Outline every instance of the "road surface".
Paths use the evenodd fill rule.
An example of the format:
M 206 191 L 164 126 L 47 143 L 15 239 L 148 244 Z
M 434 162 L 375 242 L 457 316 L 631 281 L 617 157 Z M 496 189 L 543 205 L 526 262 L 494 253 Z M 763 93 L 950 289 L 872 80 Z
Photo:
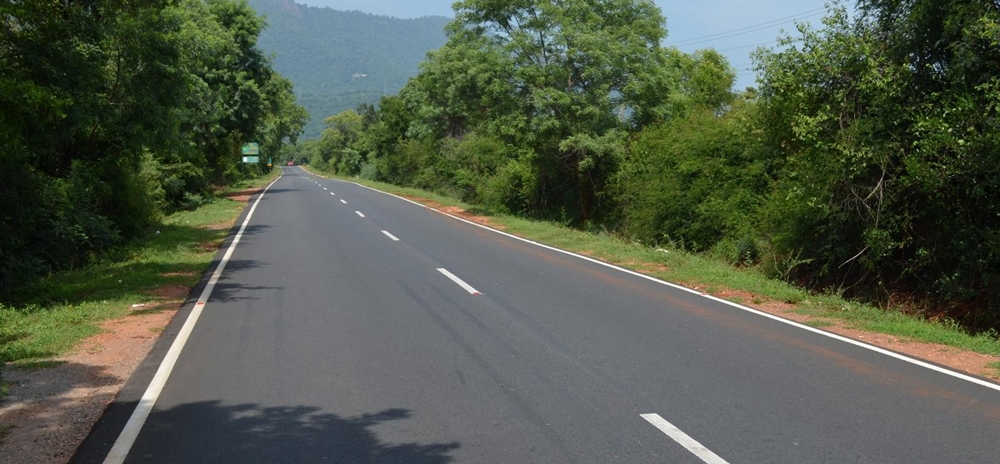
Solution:
M 502 235 L 356 184 L 319 178 L 292 166 L 262 197 L 170 374 L 126 455 L 129 463 L 187 462 L 492 463 L 993 463 L 1000 459 L 1000 391 L 586 260 Z M 74 461 L 103 462 L 191 308 L 190 303 L 169 329 L 161 345 L 100 422 Z

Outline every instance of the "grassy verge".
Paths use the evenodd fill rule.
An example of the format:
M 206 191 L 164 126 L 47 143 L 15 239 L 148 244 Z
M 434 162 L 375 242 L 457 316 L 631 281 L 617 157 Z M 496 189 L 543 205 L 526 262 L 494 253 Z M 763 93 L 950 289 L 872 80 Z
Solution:
M 656 249 L 623 240 L 617 236 L 584 232 L 556 224 L 529 220 L 517 217 L 490 214 L 451 198 L 420 190 L 354 178 L 344 179 L 403 196 L 426 198 L 443 205 L 459 207 L 477 215 L 490 216 L 491 221 L 509 233 L 597 259 L 711 294 L 720 295 L 732 301 L 749 306 L 778 302 L 793 305 L 796 313 L 811 317 L 806 323 L 818 328 L 839 324 L 866 331 L 891 335 L 910 341 L 937 343 L 989 355 L 1000 356 L 1000 341 L 995 333 L 970 335 L 956 323 L 948 321 L 931 321 L 892 310 L 885 310 L 827 295 L 813 294 L 779 280 L 769 278 L 755 269 L 735 268 L 720 260 L 675 249 Z M 1000 362 L 993 366 L 1000 372 Z
M 165 218 L 159 230 L 118 250 L 79 270 L 53 275 L 23 290 L 18 296 L 19 303 L 13 306 L 0 306 L 0 363 L 14 362 L 16 367 L 32 368 L 45 367 L 46 362 L 41 360 L 66 352 L 82 339 L 100 331 L 99 322 L 122 317 L 132 312 L 131 305 L 157 300 L 152 290 L 170 285 L 194 287 L 229 231 L 229 227 L 245 207 L 245 203 L 226 199 L 225 194 L 243 189 L 265 185 L 278 175 L 277 170 L 274 175 L 246 182 L 223 191 L 219 198 L 194 210 L 177 212 Z

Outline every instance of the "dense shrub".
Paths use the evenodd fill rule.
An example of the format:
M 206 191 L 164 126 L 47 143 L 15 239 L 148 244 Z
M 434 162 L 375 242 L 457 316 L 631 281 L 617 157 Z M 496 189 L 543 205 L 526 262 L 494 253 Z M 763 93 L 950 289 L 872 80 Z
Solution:
M 753 110 L 753 104 L 742 105 L 721 118 L 708 110 L 694 111 L 688 116 L 664 125 L 650 127 L 640 133 L 631 148 L 630 165 L 623 169 L 622 188 L 627 194 L 624 229 L 631 235 L 648 243 L 681 242 L 686 248 L 697 251 L 709 250 L 722 240 L 751 240 L 756 211 L 771 186 L 768 165 L 753 157 L 756 145 L 744 132 L 745 113 Z M 747 254 L 741 251 L 735 261 L 744 261 Z
M 0 137 L 0 298 L 9 298 L 19 286 L 47 273 L 79 266 L 104 251 L 147 232 L 169 209 L 188 206 L 209 193 L 209 183 L 231 183 L 261 172 L 262 165 L 238 167 L 239 146 L 245 139 L 258 139 L 266 146 L 279 146 L 302 129 L 303 113 L 295 104 L 289 83 L 271 69 L 268 60 L 256 47 L 256 38 L 264 23 L 243 0 L 154 0 L 139 2 L 4 2 L 0 11 Z

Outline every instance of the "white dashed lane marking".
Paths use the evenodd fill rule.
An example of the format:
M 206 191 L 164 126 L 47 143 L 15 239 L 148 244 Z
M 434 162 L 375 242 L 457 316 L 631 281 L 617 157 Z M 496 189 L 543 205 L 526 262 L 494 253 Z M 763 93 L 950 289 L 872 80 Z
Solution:
M 642 414 L 641 417 L 657 428 L 707 464 L 727 464 L 729 463 L 705 447 L 697 441 L 657 414 Z
M 473 295 L 480 295 L 481 293 L 470 285 L 465 282 L 447 270 L 443 268 L 436 269 L 441 273 L 460 286 L 468 292 Z

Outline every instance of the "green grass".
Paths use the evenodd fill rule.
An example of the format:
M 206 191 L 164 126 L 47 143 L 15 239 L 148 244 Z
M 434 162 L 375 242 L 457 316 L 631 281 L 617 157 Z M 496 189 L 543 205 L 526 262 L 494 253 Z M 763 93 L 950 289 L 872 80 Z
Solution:
M 14 425 L 6 424 L 0 424 L 0 442 L 2 442 L 10 433 L 15 427 Z M 0 399 L 4 398 L 0 394 Z
M 0 377 L 0 400 L 2 400 L 9 395 L 9 387 L 15 383 L 4 381 Z M 4 430 L 3 429 L 3 425 L 0 425 L 0 439 L 2 439 Z
M 79 270 L 52 275 L 20 291 L 16 296 L 14 305 L 0 305 L 0 363 L 13 362 L 24 365 L 30 361 L 44 359 L 61 354 L 72 348 L 81 340 L 100 331 L 99 322 L 122 317 L 130 313 L 132 304 L 151 302 L 154 298 L 147 292 L 164 285 L 194 286 L 214 256 L 217 249 L 228 233 L 229 229 L 204 229 L 205 226 L 231 223 L 245 207 L 245 203 L 219 198 L 192 211 L 181 211 L 168 216 L 158 230 L 145 237 L 102 257 L 97 261 Z M 237 185 L 222 193 L 268 184 L 276 174 Z
M 827 327 L 837 321 L 858 329 L 888 334 L 912 341 L 937 343 L 990 355 L 1000 356 L 1000 341 L 995 333 L 971 335 L 957 324 L 949 321 L 933 322 L 893 310 L 885 310 L 827 295 L 812 294 L 780 280 L 769 278 L 756 269 L 737 268 L 717 259 L 676 249 L 656 249 L 627 241 L 610 234 L 586 232 L 556 224 L 503 215 L 495 215 L 451 198 L 425 191 L 355 178 L 345 179 L 398 195 L 425 198 L 444 205 L 459 207 L 479 215 L 490 216 L 493 223 L 503 227 L 505 232 L 562 249 L 579 253 L 668 281 L 712 293 L 724 290 L 733 290 L 750 293 L 753 304 L 775 301 L 796 305 L 796 311 L 814 318 L 809 324 L 818 327 Z
M 49 360 L 36 360 L 34 361 L 23 361 L 12 363 L 11 366 L 16 369 L 20 370 L 31 371 L 50 368 L 65 364 L 65 361 Z
M 833 326 L 834 322 L 828 320 L 822 319 L 812 319 L 805 322 L 803 322 L 807 325 L 817 328 L 821 328 Z

